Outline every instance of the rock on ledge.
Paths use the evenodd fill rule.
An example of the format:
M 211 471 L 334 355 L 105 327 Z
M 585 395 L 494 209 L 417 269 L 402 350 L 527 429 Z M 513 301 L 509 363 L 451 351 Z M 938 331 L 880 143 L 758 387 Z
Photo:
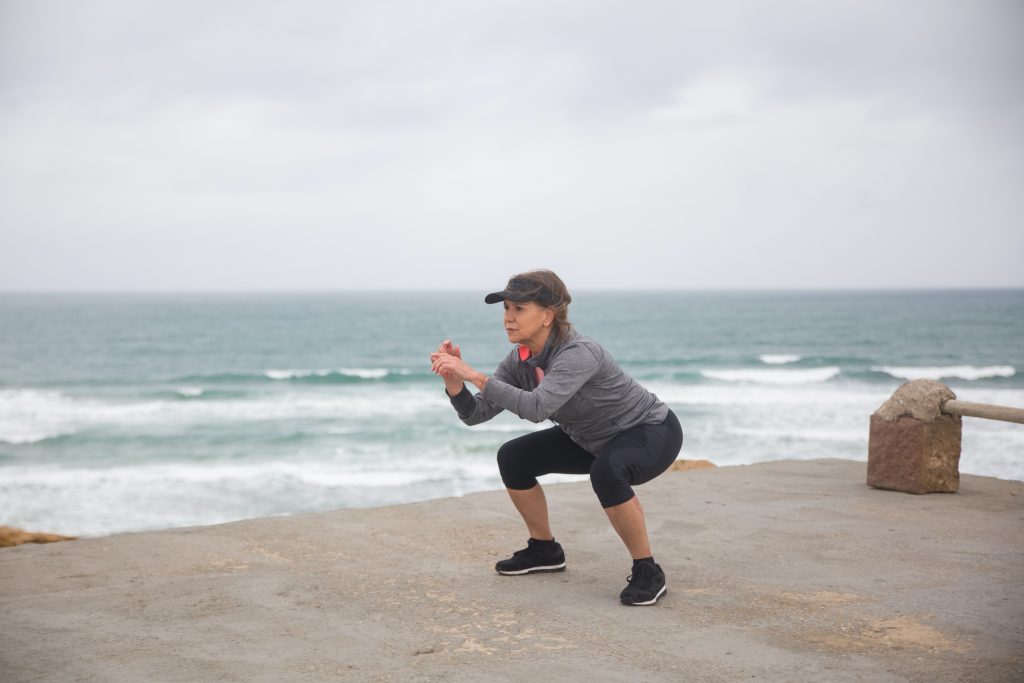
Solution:
M 0 547 L 10 547 L 28 543 L 47 543 L 71 540 L 75 540 L 76 537 L 45 533 L 35 532 L 30 532 L 15 528 L 6 526 L 0 526 Z
M 950 388 L 938 382 L 930 380 L 912 380 L 901 385 L 886 402 L 877 409 L 874 414 L 888 421 L 894 421 L 903 416 L 910 416 L 920 421 L 929 423 L 939 419 L 950 418 L 941 414 L 941 405 L 947 400 L 955 399 L 956 395 Z
M 718 467 L 715 464 L 707 460 L 694 460 L 678 459 L 671 464 L 667 471 L 686 471 L 698 469 L 709 469 Z

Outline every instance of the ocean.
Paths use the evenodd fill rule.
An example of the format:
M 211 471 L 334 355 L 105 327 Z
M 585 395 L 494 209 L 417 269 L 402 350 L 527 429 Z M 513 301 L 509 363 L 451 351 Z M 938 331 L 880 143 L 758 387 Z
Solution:
M 84 536 L 215 523 L 253 517 L 401 503 L 501 488 L 494 456 L 502 441 L 551 424 L 533 425 L 507 413 L 472 429 L 460 424 L 427 357 L 445 337 L 460 344 L 467 362 L 489 374 L 510 348 L 501 325 L 501 307 L 482 304 L 482 292 L 341 292 L 290 294 L 0 294 L 0 524 Z M 605 345 L 625 369 L 676 410 L 686 436 L 681 457 L 732 466 L 777 459 L 842 458 L 866 461 L 869 416 L 901 382 L 913 377 L 940 379 L 965 400 L 1024 407 L 1024 290 L 966 290 L 958 291 L 786 292 L 577 292 L 569 313 L 578 330 Z M 1024 480 L 1024 425 L 965 418 L 961 472 Z M 550 475 L 541 481 L 571 481 L 581 477 Z

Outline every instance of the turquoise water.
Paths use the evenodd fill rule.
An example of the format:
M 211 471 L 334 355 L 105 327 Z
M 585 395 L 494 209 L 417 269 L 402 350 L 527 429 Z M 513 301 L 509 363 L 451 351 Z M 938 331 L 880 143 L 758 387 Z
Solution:
M 460 344 L 469 363 L 490 372 L 508 350 L 499 307 L 483 305 L 481 293 L 414 293 L 214 294 L 0 294 L 0 524 L 85 535 L 208 523 L 342 507 L 391 504 L 500 487 L 493 455 L 502 441 L 540 427 L 507 415 L 470 429 L 457 421 L 426 356 L 446 337 Z M 1024 407 L 1024 290 L 1001 291 L 809 293 L 577 293 L 570 315 L 580 331 L 603 343 L 627 370 L 676 410 L 687 434 L 682 456 L 729 465 L 783 458 L 866 458 L 869 414 L 906 378 L 942 378 L 962 399 Z M 1024 425 L 967 419 L 960 471 L 1024 480 Z

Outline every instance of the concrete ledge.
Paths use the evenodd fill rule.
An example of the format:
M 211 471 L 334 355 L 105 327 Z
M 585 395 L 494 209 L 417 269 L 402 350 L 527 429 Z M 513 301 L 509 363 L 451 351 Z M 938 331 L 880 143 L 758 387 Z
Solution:
M 640 488 L 657 557 L 668 575 L 669 593 L 655 608 L 627 608 L 617 602 L 630 562 L 586 483 L 551 486 L 547 491 L 556 535 L 567 551 L 568 570 L 561 574 L 505 578 L 492 572 L 493 562 L 523 545 L 525 534 L 503 491 L 388 508 L 351 510 L 0 550 L 0 672 L 4 681 L 127 681 L 511 680 L 890 681 L 1007 681 L 1024 679 L 1024 483 L 963 475 L 957 496 L 915 497 L 866 487 L 864 462 L 818 459 L 669 473 Z

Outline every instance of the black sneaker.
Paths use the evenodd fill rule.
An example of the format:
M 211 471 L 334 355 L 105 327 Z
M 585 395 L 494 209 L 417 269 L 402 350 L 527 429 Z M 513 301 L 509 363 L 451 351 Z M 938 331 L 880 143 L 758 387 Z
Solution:
M 620 599 L 623 604 L 636 606 L 645 605 L 653 605 L 666 591 L 665 575 L 660 566 L 652 562 L 642 562 L 634 567 L 633 572 L 627 579 L 629 585 L 621 592 Z
M 519 575 L 537 572 L 557 572 L 564 571 L 566 566 L 564 553 L 560 544 L 554 541 L 544 542 L 529 538 L 527 548 L 514 552 L 513 557 L 498 562 L 495 566 L 497 572 L 504 575 Z

